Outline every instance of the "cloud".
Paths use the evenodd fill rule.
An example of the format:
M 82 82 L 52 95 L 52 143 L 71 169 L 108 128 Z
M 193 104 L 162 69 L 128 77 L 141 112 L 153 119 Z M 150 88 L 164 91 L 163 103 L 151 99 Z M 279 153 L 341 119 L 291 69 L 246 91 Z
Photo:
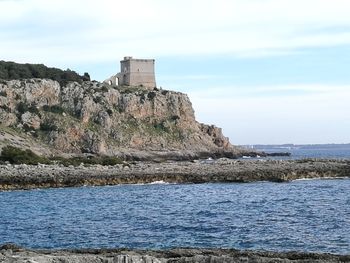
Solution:
M 43 61 L 51 63 L 90 62 L 110 61 L 127 54 L 153 57 L 187 55 L 231 54 L 237 56 L 264 56 L 286 54 L 298 48 L 343 45 L 350 44 L 350 2 L 346 0 L 310 0 L 306 1 L 296 0 L 220 0 L 216 1 L 206 0 L 180 0 L 176 1 L 142 0 L 119 1 L 105 0 L 96 1 L 40 0 L 28 0 L 24 1 L 0 1 L 0 7 L 2 11 L 0 31 L 3 40 L 0 44 L 0 57 L 22 61 Z M 340 28 L 344 30 L 328 30 Z
M 293 99 L 297 97 L 305 97 L 309 96 L 315 98 L 322 96 L 332 96 L 336 95 L 345 96 L 350 95 L 350 85 L 333 85 L 311 84 L 287 84 L 285 85 L 275 85 L 241 86 L 232 86 L 232 85 L 208 87 L 204 88 L 193 89 L 188 93 L 194 98 L 202 100 L 213 99 L 223 101 L 231 100 L 232 98 L 240 100 L 248 98 L 251 99 L 272 98 L 278 100 L 282 100 L 286 97 Z
M 201 122 L 212 123 L 222 127 L 225 135 L 229 136 L 232 142 L 240 144 L 275 143 L 337 143 L 349 142 L 348 132 L 350 128 L 348 98 L 350 98 L 350 86 L 330 86 L 314 84 L 315 85 L 291 85 L 271 87 L 250 87 L 251 90 L 259 91 L 254 95 L 246 96 L 240 95 L 229 89 L 215 90 L 216 91 L 204 90 L 200 92 L 190 92 L 189 94 L 198 118 Z M 297 94 L 293 96 L 282 94 L 286 90 L 292 90 Z M 263 96 L 256 94 L 262 91 L 268 93 Z M 270 91 L 273 91 L 271 96 Z
M 174 1 L 152 0 L 74 0 L 0 0 L 0 59 L 21 62 L 43 63 L 64 68 L 76 65 L 117 65 L 118 59 L 126 55 L 160 58 L 196 56 L 200 58 L 208 56 L 224 55 L 228 57 L 250 58 L 258 57 L 283 56 L 305 51 L 305 49 L 344 46 L 350 46 L 350 0 L 180 0 Z M 189 94 L 199 118 L 203 122 L 215 123 L 224 128 L 224 132 L 231 137 L 232 141 L 240 143 L 331 142 L 333 137 L 342 142 L 348 141 L 350 107 L 348 102 L 350 86 L 312 84 L 253 86 L 223 85 L 231 81 L 229 73 L 205 71 L 194 70 L 179 77 L 166 71 L 162 77 L 171 83 L 171 87 L 184 87 L 196 81 L 198 88 L 190 90 Z M 251 74 L 260 78 L 264 78 L 263 74 Z M 244 81 L 249 83 L 248 77 L 243 77 Z M 239 73 L 246 72 L 252 69 L 244 69 Z M 318 81 L 322 83 L 322 72 Z M 310 63 L 317 70 L 318 65 Z M 212 89 L 205 89 L 209 84 Z M 304 63 L 301 59 L 296 63 Z M 282 75 L 287 73 L 278 71 Z

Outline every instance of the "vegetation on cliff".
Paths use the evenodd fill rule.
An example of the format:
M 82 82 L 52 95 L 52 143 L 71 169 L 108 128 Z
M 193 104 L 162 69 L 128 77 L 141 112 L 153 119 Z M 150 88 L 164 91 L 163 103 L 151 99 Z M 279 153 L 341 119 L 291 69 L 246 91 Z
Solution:
M 23 150 L 19 148 L 8 145 L 2 149 L 1 155 L 0 157 L 0 161 L 4 162 L 8 162 L 12 164 L 26 164 L 35 165 L 39 163 L 46 164 L 50 162 L 47 158 L 39 156 L 28 149 L 24 150 Z
M 7 80 L 30 79 L 32 78 L 49 79 L 57 81 L 62 85 L 66 85 L 70 81 L 76 81 L 81 83 L 83 81 L 90 81 L 90 77 L 88 73 L 86 73 L 82 76 L 75 72 L 69 69 L 63 70 L 56 68 L 51 68 L 46 66 L 42 64 L 21 64 L 13 62 L 0 61 L 0 79 Z
M 44 156 L 39 156 L 29 149 L 24 150 L 17 147 L 12 146 L 8 145 L 8 146 L 3 147 L 0 157 L 0 164 L 7 162 L 11 164 L 26 164 L 30 165 L 45 164 L 61 164 L 65 166 L 69 166 L 90 165 L 114 165 L 121 164 L 128 165 L 124 161 L 119 158 L 111 156 L 103 156 L 75 157 L 67 158 L 56 156 L 48 158 Z

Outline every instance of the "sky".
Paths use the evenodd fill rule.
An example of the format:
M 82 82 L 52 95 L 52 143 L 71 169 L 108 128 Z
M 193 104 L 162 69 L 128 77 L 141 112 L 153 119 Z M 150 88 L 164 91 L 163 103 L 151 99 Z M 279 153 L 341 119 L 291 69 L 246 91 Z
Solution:
M 224 133 L 233 144 L 277 144 L 288 143 L 305 144 L 328 143 L 350 143 L 350 0 L 159 0 L 49 0 L 0 0 L 0 60 L 28 63 L 42 63 L 49 66 L 75 70 L 80 73 L 88 72 L 92 78 L 101 81 L 118 72 L 120 60 L 125 56 L 132 56 L 136 58 L 154 58 L 156 62 L 156 84 L 164 89 L 180 91 L 188 94 L 192 102 L 197 119 L 202 122 L 222 127 Z

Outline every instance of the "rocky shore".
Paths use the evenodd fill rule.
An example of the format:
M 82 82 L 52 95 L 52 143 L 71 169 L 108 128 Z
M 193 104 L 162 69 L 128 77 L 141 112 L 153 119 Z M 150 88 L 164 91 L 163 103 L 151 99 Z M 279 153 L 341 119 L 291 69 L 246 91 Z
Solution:
M 0 165 L 0 190 L 8 190 L 59 187 L 92 186 L 150 183 L 160 181 L 171 183 L 205 183 L 270 181 L 277 182 L 283 182 L 297 179 L 308 178 L 327 178 L 350 177 L 350 160 L 313 159 L 293 160 L 268 160 L 264 159 L 244 160 L 236 160 L 223 158 L 216 160 L 201 160 L 189 162 L 164 162 L 160 163 L 142 162 L 136 162 L 121 164 L 113 166 L 103 166 L 99 165 L 87 166 L 81 165 L 77 167 L 71 166 L 67 167 L 60 165 L 40 165 L 36 166 L 22 165 Z
M 262 263 L 273 262 L 291 262 L 295 263 L 300 262 L 350 262 L 350 255 L 338 255 L 310 253 L 288 252 L 282 253 L 274 252 L 242 251 L 231 249 L 177 249 L 157 251 L 153 250 L 146 251 L 142 250 L 112 249 L 98 249 L 62 250 L 30 250 L 19 248 L 17 246 L 5 245 L 0 248 L 0 262 L 5 263 L 12 263 L 16 262 L 21 263 L 52 263 L 56 262 L 73 263 L 146 263 L 186 262 L 188 263 L 201 262 L 221 263 L 248 262 L 258 262 Z

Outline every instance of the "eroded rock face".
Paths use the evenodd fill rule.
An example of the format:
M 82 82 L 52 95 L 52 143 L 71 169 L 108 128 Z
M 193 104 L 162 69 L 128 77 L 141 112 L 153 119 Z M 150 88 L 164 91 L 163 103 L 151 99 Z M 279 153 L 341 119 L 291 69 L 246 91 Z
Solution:
M 198 123 L 195 119 L 194 111 L 187 95 L 177 92 L 162 90 L 148 90 L 141 87 L 115 87 L 97 82 L 85 82 L 81 84 L 73 82 L 61 87 L 58 82 L 50 80 L 32 79 L 20 81 L 1 81 L 0 86 L 0 125 L 11 127 L 24 127 L 34 130 L 33 135 L 39 140 L 46 143 L 51 148 L 68 153 L 82 153 L 113 154 L 117 152 L 134 150 L 141 151 L 182 151 L 205 152 L 234 151 L 235 149 L 219 128 Z
M 21 121 L 23 125 L 31 129 L 39 129 L 40 127 L 41 120 L 39 116 L 36 114 L 28 112 L 25 112 L 25 113 L 21 115 Z
M 6 127 L 15 125 L 17 122 L 17 118 L 15 114 L 8 112 L 2 109 L 0 109 L 0 124 Z

